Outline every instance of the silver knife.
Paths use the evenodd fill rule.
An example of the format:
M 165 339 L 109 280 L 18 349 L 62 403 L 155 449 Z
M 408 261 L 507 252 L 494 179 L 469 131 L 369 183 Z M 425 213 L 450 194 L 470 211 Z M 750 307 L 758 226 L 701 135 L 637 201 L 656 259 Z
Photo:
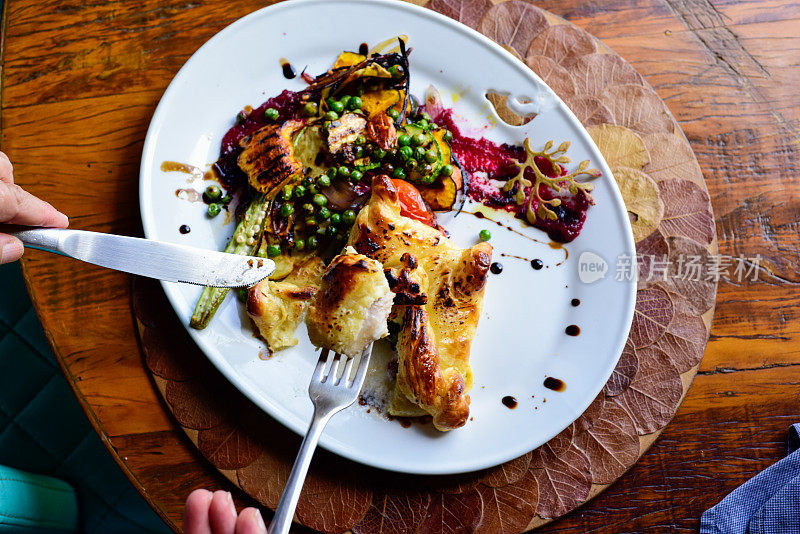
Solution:
M 27 228 L 18 226 L 0 225 L 0 232 L 16 236 L 28 247 L 64 255 L 103 267 L 161 280 L 227 288 L 247 287 L 256 284 L 274 272 L 276 263 L 269 259 L 225 253 L 146 239 L 70 229 Z

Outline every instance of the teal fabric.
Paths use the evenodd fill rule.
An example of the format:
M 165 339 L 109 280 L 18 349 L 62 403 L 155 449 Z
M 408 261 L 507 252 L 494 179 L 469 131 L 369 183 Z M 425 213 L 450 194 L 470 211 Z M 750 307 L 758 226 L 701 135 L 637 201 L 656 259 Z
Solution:
M 78 525 L 78 507 L 75 492 L 69 484 L 57 478 L 34 474 L 0 465 L 0 533 L 25 532 L 29 534 L 40 533 L 69 533 L 76 532 Z
M 75 490 L 78 500 L 79 529 L 86 534 L 166 533 L 171 531 L 148 505 L 121 471 L 92 428 L 60 371 L 49 347 L 24 285 L 19 264 L 0 265 L 0 464 L 32 473 L 55 476 L 68 482 Z M 0 528 L 2 534 L 9 532 Z

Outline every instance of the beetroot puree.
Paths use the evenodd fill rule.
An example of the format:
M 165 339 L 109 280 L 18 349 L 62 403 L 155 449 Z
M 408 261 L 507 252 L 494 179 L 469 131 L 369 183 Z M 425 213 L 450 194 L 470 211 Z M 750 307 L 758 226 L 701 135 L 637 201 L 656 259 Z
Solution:
M 518 171 L 518 165 L 525 157 L 525 149 L 520 146 L 495 143 L 485 138 L 472 138 L 463 134 L 454 121 L 452 109 L 446 109 L 432 118 L 436 123 L 447 128 L 453 135 L 451 146 L 453 153 L 467 174 L 469 197 L 488 206 L 512 212 L 521 219 L 525 219 L 525 205 L 518 205 L 514 200 L 514 192 L 505 192 L 492 183 L 490 179 L 504 181 L 513 177 Z M 557 192 L 542 183 L 539 193 L 542 199 L 549 200 L 555 198 L 561 199 L 561 205 L 549 208 L 557 214 L 557 219 L 536 220 L 534 226 L 544 230 L 552 240 L 560 242 L 570 242 L 578 236 L 584 224 L 587 212 L 591 204 L 588 197 L 582 193 L 573 196 L 567 189 Z M 536 157 L 535 162 L 540 171 L 552 179 L 568 173 L 561 165 L 552 163 L 544 157 Z M 534 178 L 532 169 L 526 169 L 525 177 L 533 182 Z M 539 207 L 535 198 L 531 204 L 534 211 Z M 531 191 L 526 191 L 528 197 Z

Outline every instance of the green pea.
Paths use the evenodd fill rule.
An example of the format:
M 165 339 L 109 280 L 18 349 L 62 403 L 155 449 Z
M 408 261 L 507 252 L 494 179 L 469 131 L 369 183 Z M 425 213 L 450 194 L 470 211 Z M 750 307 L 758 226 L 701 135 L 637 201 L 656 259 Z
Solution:
M 331 237 L 335 236 L 337 232 L 337 227 L 332 224 L 327 227 L 326 234 L 330 237 Z
M 411 139 L 411 144 L 415 146 L 424 146 L 428 141 L 428 136 L 422 133 L 414 135 Z
M 362 172 L 357 170 L 353 170 L 350 175 L 350 180 L 354 182 L 357 182 L 361 180 L 363 176 Z
M 361 98 L 357 96 L 351 98 L 348 104 L 348 108 L 352 110 L 357 110 L 361 108 L 363 103 Z
M 308 212 L 310 213 L 314 211 L 314 206 L 310 203 L 304 203 L 302 207 L 304 211 Z
M 292 186 L 288 185 L 286 186 L 285 186 L 283 191 L 282 194 L 282 198 L 285 200 L 289 200 L 292 198 L 293 190 Z
M 340 166 L 338 169 L 337 175 L 343 178 L 347 178 L 350 174 L 350 172 L 351 172 L 349 168 L 345 166 Z
M 405 179 L 406 177 L 406 173 L 404 169 L 399 167 L 393 170 L 392 175 L 394 178 L 401 179 Z
M 420 114 L 421 118 L 427 121 L 431 121 L 432 120 L 430 116 L 427 112 L 423 111 Z
M 247 293 L 247 288 L 238 288 L 236 291 L 237 297 L 240 302 L 246 303 L 248 298 Z
M 326 174 L 330 179 L 334 179 L 337 175 L 337 169 L 336 167 L 332 167 L 327 170 Z
M 219 200 L 222 196 L 222 192 L 221 188 L 215 185 L 211 185 L 206 188 L 205 192 L 205 196 L 208 200 L 213 202 Z
M 412 157 L 414 153 L 413 149 L 409 146 L 401 146 L 399 150 L 399 152 L 403 157 L 407 159 Z
M 352 97 L 349 95 L 345 95 L 340 98 L 339 102 L 344 106 L 342 107 L 348 107 L 348 105 L 351 101 Z
M 322 175 L 317 178 L 317 185 L 320 187 L 326 187 L 330 186 L 331 182 L 331 179 L 326 175 Z
M 443 135 L 443 137 L 444 141 L 449 142 L 453 139 L 453 135 L 451 131 L 448 130 L 447 129 Z
M 325 206 L 327 203 L 327 199 L 324 195 L 320 194 L 315 194 L 312 201 L 315 205 L 320 206 Z
M 337 114 L 341 114 L 344 110 L 344 105 L 341 103 L 343 102 L 335 101 L 329 105 L 329 109 L 332 111 L 336 112 Z
M 329 121 L 335 121 L 339 119 L 339 114 L 333 110 L 329 110 L 325 115 L 325 119 Z
M 307 102 L 304 106 L 303 110 L 306 116 L 315 116 L 317 113 L 318 107 L 316 103 L 312 102 Z
M 356 214 L 354 210 L 345 210 L 342 216 L 342 220 L 347 224 L 349 225 L 355 222 L 356 216 Z
M 265 110 L 264 113 L 266 119 L 271 120 L 273 121 L 278 119 L 279 115 L 279 113 L 277 109 L 270 107 Z
M 424 147 L 419 146 L 414 149 L 414 154 L 415 158 L 419 160 L 423 160 L 425 158 L 426 150 Z
M 243 110 L 237 114 L 237 122 L 239 123 L 243 123 L 248 118 L 248 114 Z
M 302 251 L 305 249 L 306 245 L 306 241 L 300 238 L 295 240 L 294 245 L 294 249 L 298 251 Z
M 281 254 L 281 250 L 279 246 L 277 245 L 272 244 L 267 247 L 267 253 L 268 257 L 275 257 L 280 255 Z
M 406 146 L 410 144 L 411 140 L 410 136 L 406 134 L 401 134 L 398 138 L 398 143 L 402 148 L 402 146 Z
M 212 203 L 208 205 L 207 210 L 207 215 L 210 217 L 216 217 L 221 211 L 221 206 L 216 203 Z
M 328 97 L 325 101 L 326 104 L 329 110 L 330 109 L 332 108 L 334 103 L 338 101 L 336 99 L 332 97 Z
M 307 238 L 306 243 L 307 248 L 312 249 L 316 249 L 318 246 L 318 240 L 315 236 L 311 236 Z
M 417 121 L 417 126 L 422 129 L 425 130 L 427 130 L 430 126 L 430 125 L 427 120 L 423 119 L 418 122 Z
M 489 241 L 491 238 L 491 233 L 488 229 L 484 229 L 479 232 L 479 237 L 481 241 Z
M 366 142 L 366 137 L 363 135 L 359 135 L 354 141 L 356 145 L 364 145 Z
M 439 172 L 440 175 L 447 176 L 451 176 L 454 170 L 452 165 L 448 164 L 442 166 Z
M 356 148 L 354 154 L 356 159 L 361 159 L 364 155 L 364 151 L 363 147 L 359 146 L 357 147 Z
M 399 112 L 398 111 L 394 109 L 391 109 L 386 112 L 388 116 L 394 120 L 397 120 L 399 116 Z
M 315 218 L 313 217 L 308 217 L 307 219 L 306 217 L 305 223 L 308 228 L 313 227 L 317 225 L 317 222 Z
M 326 220 L 330 218 L 331 217 L 331 213 L 329 209 L 328 208 L 323 206 L 319 210 L 318 215 L 320 219 Z
M 394 79 L 395 78 L 402 76 L 402 69 L 400 66 L 396 65 L 392 65 L 388 70 L 388 71 Z
M 428 163 L 434 163 L 438 158 L 438 157 L 437 153 L 431 150 L 426 152 L 425 151 L 424 158 Z
M 331 216 L 330 220 L 331 224 L 336 225 L 340 224 L 341 220 L 341 215 L 337 213 L 333 213 Z
M 318 189 L 317 185 L 313 184 L 308 187 L 308 191 L 311 195 L 315 195 L 319 193 L 319 189 Z
M 415 169 L 419 164 L 420 163 L 416 160 L 414 159 L 410 159 L 405 162 L 405 163 L 409 171 L 411 171 Z
M 303 197 L 304 195 L 305 197 L 306 189 L 303 185 L 297 185 L 294 189 L 293 194 L 294 198 L 298 199 Z
M 283 217 L 288 217 L 292 214 L 293 214 L 294 210 L 293 206 L 290 204 L 286 203 L 281 206 L 281 208 L 280 212 Z
M 385 158 L 387 154 L 386 150 L 385 150 L 381 148 L 377 148 L 373 153 L 376 159 L 381 160 Z
M 325 120 L 322 125 L 324 130 L 327 131 L 329 131 L 331 125 L 331 121 L 329 120 Z

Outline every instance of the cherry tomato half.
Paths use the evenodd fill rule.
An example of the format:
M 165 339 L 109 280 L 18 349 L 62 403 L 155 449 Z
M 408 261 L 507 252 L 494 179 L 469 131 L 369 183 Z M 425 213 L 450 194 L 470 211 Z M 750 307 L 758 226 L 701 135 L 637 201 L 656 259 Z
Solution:
M 434 217 L 418 190 L 410 183 L 401 179 L 391 179 L 392 183 L 397 191 L 399 200 L 401 205 L 401 215 L 421 222 L 428 225 L 433 226 Z

